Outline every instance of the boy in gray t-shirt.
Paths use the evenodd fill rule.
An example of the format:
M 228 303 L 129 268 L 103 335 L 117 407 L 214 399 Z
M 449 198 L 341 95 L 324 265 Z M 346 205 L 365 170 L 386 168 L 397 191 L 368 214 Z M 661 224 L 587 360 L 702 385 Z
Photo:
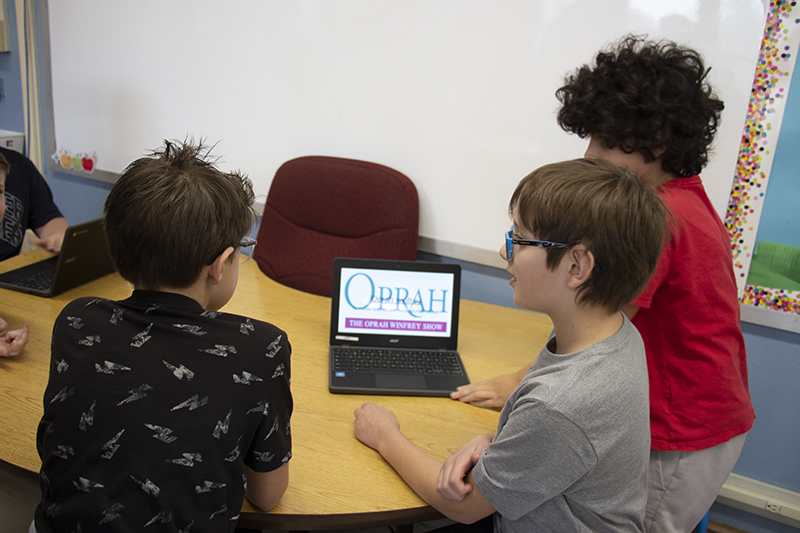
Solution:
M 543 166 L 522 180 L 512 196 L 508 209 L 514 222 L 500 253 L 507 262 L 517 306 L 547 314 L 553 320 L 554 332 L 530 370 L 503 407 L 496 432 L 473 437 L 442 465 L 422 452 L 403 436 L 392 412 L 367 402 L 355 411 L 355 436 L 378 451 L 425 501 L 454 521 L 475 525 L 475 531 L 525 532 L 534 531 L 643 531 L 649 440 L 648 381 L 642 337 L 619 310 L 637 295 L 655 269 L 662 243 L 668 233 L 667 210 L 654 192 L 623 169 L 601 160 L 580 159 Z

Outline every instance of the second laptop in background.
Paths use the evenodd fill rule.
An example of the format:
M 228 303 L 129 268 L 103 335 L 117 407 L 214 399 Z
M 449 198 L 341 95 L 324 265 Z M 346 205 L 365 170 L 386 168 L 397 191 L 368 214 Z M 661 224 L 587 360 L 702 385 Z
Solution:
M 109 252 L 101 218 L 92 221 L 71 226 L 66 231 L 59 255 L 10 271 L 0 275 L 0 287 L 45 297 L 51 297 L 115 271 Z

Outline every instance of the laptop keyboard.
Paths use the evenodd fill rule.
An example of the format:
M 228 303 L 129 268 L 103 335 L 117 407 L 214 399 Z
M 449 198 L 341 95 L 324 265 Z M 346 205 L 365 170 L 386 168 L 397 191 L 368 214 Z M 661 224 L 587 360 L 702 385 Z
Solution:
M 14 284 L 18 286 L 36 290 L 45 291 L 49 290 L 53 282 L 55 271 L 51 270 L 49 271 L 41 272 L 16 281 Z
M 463 374 L 459 360 L 455 354 L 432 351 L 418 351 L 383 349 L 343 348 L 333 348 L 333 361 L 334 371 L 396 372 L 401 373 L 414 373 L 424 375 L 459 375 Z

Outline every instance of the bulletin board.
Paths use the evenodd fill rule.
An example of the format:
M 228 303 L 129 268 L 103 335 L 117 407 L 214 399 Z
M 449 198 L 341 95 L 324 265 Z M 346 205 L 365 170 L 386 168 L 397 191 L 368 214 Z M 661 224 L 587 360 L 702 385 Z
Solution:
M 161 144 L 162 139 L 205 138 L 221 158 L 222 169 L 239 169 L 251 177 L 262 202 L 277 168 L 286 160 L 305 155 L 324 155 L 366 160 L 386 165 L 406 174 L 416 185 L 420 201 L 420 249 L 483 264 L 500 265 L 497 249 L 508 226 L 507 203 L 518 181 L 541 164 L 583 156 L 587 142 L 562 132 L 555 122 L 556 92 L 566 74 L 592 59 L 598 50 L 629 33 L 673 40 L 700 50 L 712 68 L 708 78 L 726 105 L 711 161 L 703 173 L 703 182 L 720 217 L 725 216 L 767 10 L 760 0 L 676 0 L 668 2 L 641 0 L 274 0 L 268 2 L 197 0 L 110 2 L 102 0 L 71 0 L 67 2 L 40 2 L 49 57 L 45 61 L 51 140 L 50 169 L 112 182 L 129 162 Z
M 795 60 L 800 48 L 800 10 L 793 12 L 793 2 L 771 0 L 769 7 L 742 138 L 736 172 L 725 223 L 731 237 L 735 270 L 744 320 L 800 333 L 800 214 L 800 164 L 798 150 L 800 143 L 800 75 L 796 75 Z

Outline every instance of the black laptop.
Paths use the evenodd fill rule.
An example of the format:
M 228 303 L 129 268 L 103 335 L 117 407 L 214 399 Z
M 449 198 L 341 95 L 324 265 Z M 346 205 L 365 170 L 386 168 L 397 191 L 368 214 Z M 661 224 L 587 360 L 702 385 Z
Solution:
M 7 272 L 0 275 L 0 287 L 45 297 L 51 297 L 115 271 L 109 252 L 101 218 L 96 220 L 71 226 L 66 230 L 60 255 Z
M 431 396 L 447 396 L 459 386 L 470 383 L 457 349 L 461 267 L 455 264 L 338 258 L 334 262 L 329 361 L 329 389 L 332 393 Z

